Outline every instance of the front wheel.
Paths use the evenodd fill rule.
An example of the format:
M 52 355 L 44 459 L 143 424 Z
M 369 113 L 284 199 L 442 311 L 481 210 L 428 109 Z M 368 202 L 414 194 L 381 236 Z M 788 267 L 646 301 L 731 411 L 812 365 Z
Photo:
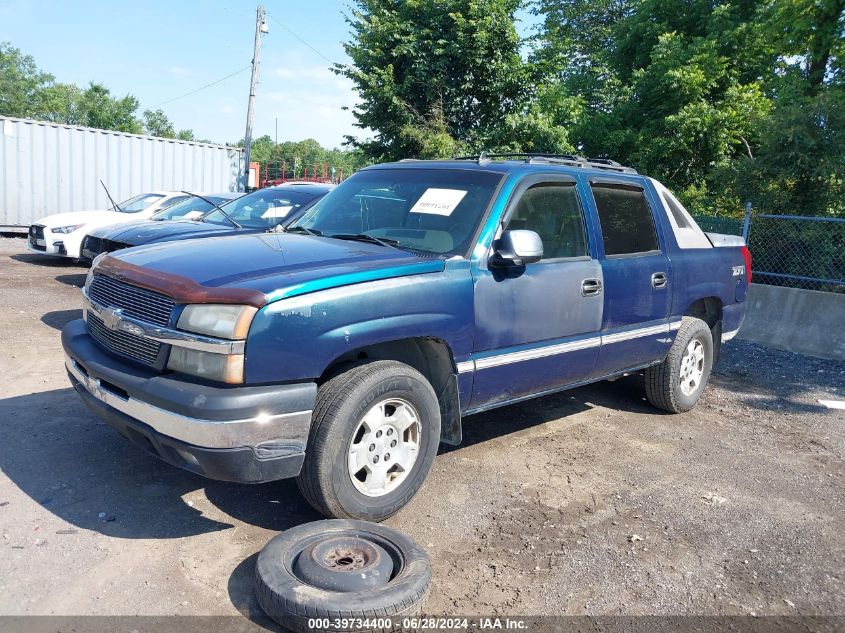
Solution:
M 410 501 L 422 484 L 431 468 L 439 446 L 441 421 L 438 400 L 429 382 L 416 369 L 396 361 L 374 361 L 352 367 L 324 383 L 319 389 L 304 463 L 297 482 L 303 495 L 315 509 L 330 518 L 350 518 L 380 521 L 393 514 Z
M 705 321 L 692 317 L 684 317 L 668 355 L 663 362 L 646 369 L 644 373 L 646 397 L 653 406 L 674 413 L 688 412 L 695 406 L 708 382 L 713 362 L 713 343 L 711 330 Z

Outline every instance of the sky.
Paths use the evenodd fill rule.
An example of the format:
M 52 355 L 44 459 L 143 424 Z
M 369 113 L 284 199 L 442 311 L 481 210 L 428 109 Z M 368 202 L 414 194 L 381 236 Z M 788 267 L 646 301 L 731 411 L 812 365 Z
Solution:
M 0 39 L 33 56 L 39 68 L 54 75 L 59 82 L 87 85 L 91 80 L 106 85 L 115 96 L 134 95 L 141 102 L 140 110 L 162 108 L 177 129 L 192 129 L 197 137 L 219 142 L 234 142 L 244 137 L 257 4 L 244 0 L 110 0 L 0 0 Z M 314 138 L 326 147 L 340 147 L 345 135 L 363 135 L 349 110 L 357 102 L 352 82 L 329 71 L 332 62 L 349 62 L 341 44 L 349 39 L 349 28 L 344 19 L 348 1 L 323 0 L 319 3 L 286 0 L 264 0 L 270 32 L 262 38 L 253 138 L 266 134 L 275 137 L 278 122 L 278 141 Z M 234 73 L 238 73 L 194 94 L 183 95 Z
M 220 142 L 240 140 L 244 136 L 255 26 L 255 4 L 242 0 L 175 0 L 113 1 L 0 0 L 0 38 L 34 57 L 39 68 L 54 75 L 59 82 L 72 82 L 84 86 L 90 81 L 102 82 L 118 97 L 130 93 L 140 100 L 142 109 L 161 107 L 178 129 L 193 129 L 197 137 Z M 352 83 L 330 72 L 328 61 L 347 62 L 342 43 L 349 31 L 342 14 L 345 3 L 325 0 L 318 4 L 285 0 L 265 0 L 270 32 L 262 38 L 253 137 L 268 134 L 274 138 L 277 118 L 279 141 L 312 138 L 329 147 L 340 146 L 345 134 L 356 134 L 352 113 L 341 108 L 356 103 Z M 243 69 L 240 73 L 190 96 L 170 100 Z M 296 33 L 308 46 L 279 24 Z

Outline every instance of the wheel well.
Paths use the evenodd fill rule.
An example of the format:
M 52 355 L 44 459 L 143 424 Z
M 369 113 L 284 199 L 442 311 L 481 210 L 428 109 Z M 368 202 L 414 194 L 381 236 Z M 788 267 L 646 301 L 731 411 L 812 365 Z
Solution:
M 699 318 L 707 323 L 712 333 L 713 349 L 713 363 L 717 362 L 720 356 L 721 348 L 722 326 L 722 303 L 720 299 L 716 297 L 708 297 L 697 300 L 690 305 L 684 315 Z
M 456 445 L 461 441 L 461 428 L 456 366 L 449 345 L 440 339 L 427 337 L 416 337 L 370 345 L 347 352 L 333 361 L 320 378 L 317 384 L 322 384 L 351 365 L 370 360 L 395 360 L 406 364 L 417 370 L 428 380 L 439 400 L 441 413 L 441 442 Z
M 693 316 L 706 322 L 712 330 L 722 318 L 722 303 L 720 299 L 716 297 L 709 297 L 698 299 L 689 306 L 683 316 Z

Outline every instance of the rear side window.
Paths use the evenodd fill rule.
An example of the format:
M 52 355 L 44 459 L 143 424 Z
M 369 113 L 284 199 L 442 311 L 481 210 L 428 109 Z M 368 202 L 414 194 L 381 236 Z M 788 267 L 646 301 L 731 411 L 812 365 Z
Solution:
M 610 185 L 595 183 L 592 187 L 601 225 L 606 256 L 642 253 L 659 250 L 658 241 L 651 211 L 642 188 L 623 185 Z
M 556 182 L 536 184 L 528 188 L 522 195 L 507 226 L 508 230 L 521 229 L 533 230 L 540 236 L 543 242 L 544 260 L 587 256 L 587 250 L 582 212 L 574 184 Z
M 689 228 L 689 224 L 684 213 L 681 209 L 680 205 L 674 197 L 667 192 L 663 194 L 663 198 L 673 217 L 677 226 L 680 228 Z

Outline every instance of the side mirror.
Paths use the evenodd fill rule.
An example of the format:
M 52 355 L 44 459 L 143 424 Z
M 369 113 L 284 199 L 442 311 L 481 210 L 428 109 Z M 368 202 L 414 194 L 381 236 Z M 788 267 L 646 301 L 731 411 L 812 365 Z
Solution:
M 536 232 L 529 230 L 505 230 L 500 238 L 494 242 L 494 255 L 490 259 L 490 264 L 501 266 L 522 266 L 539 261 L 543 255 L 543 246 L 541 238 Z

